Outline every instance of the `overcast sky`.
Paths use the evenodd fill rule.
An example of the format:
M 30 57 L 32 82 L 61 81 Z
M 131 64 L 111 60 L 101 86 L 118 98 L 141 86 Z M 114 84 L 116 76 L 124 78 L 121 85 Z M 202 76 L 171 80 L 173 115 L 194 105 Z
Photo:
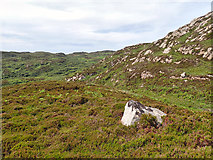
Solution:
M 176 29 L 188 23 L 195 18 L 203 15 L 211 11 L 211 0 L 1 0 L 0 5 L 0 50 L 9 51 L 42 51 L 71 53 L 77 51 L 93 51 L 109 49 L 112 50 L 117 50 L 130 45 L 146 42 L 151 42 L 164 37 L 167 33 Z

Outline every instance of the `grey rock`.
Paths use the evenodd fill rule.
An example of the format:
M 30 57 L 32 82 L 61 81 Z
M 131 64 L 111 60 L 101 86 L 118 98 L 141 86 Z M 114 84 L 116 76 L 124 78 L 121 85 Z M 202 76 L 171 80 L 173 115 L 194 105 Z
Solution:
M 185 78 L 186 77 L 186 73 L 184 71 L 181 75 L 182 78 Z
M 167 48 L 162 52 L 166 54 L 170 52 L 171 48 Z
M 151 115 L 156 117 L 158 125 L 159 123 L 160 125 L 163 121 L 161 117 L 164 116 L 168 115 L 156 108 L 149 107 L 145 106 L 139 102 L 131 100 L 130 101 L 126 103 L 124 113 L 122 118 L 121 121 L 122 124 L 128 126 L 133 125 L 134 123 L 139 121 L 142 114 L 151 114 Z
M 167 44 L 167 40 L 166 40 L 158 47 L 165 48 Z
M 144 54 L 145 55 L 151 54 L 153 52 L 151 50 L 147 50 Z
M 146 71 L 143 71 L 141 74 L 141 79 L 151 78 L 155 76 L 150 73 L 151 72 Z

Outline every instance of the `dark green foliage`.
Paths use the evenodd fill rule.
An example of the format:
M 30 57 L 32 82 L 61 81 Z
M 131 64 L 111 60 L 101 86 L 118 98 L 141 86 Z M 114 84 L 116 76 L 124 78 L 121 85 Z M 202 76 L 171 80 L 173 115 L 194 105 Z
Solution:
M 3 121 L 3 156 L 6 158 L 66 158 L 74 157 L 101 158 L 138 158 L 142 157 L 147 158 L 166 158 L 170 157 L 175 158 L 210 158 L 212 141 L 211 134 L 211 113 L 204 111 L 193 111 L 178 107 L 171 107 L 150 99 L 144 96 L 143 98 L 116 90 L 105 87 L 77 82 L 43 81 L 3 87 L 3 107 L 2 111 Z M 122 125 L 120 121 L 124 110 L 125 103 L 131 99 L 138 100 L 142 103 L 159 109 L 168 114 L 164 119 L 162 126 L 158 127 L 155 122 L 155 118 L 149 115 L 143 115 L 140 122 L 133 126 L 127 127 Z
M 113 53 L 113 51 L 102 51 L 98 52 L 87 53 L 85 52 L 81 53 L 75 53 L 66 55 L 62 53 L 53 54 L 46 52 L 37 52 L 33 53 L 27 52 L 2 52 L 2 56 L 3 60 L 2 59 L 3 66 L 2 64 L 3 74 L 3 85 L 8 85 L 15 84 L 24 83 L 32 81 L 49 80 L 64 80 L 64 78 L 71 76 L 74 72 L 83 70 L 81 68 L 86 68 L 104 58 L 104 57 Z
M 155 129 L 158 125 L 156 117 L 149 115 L 143 114 L 141 117 L 140 122 L 139 120 L 140 126 L 140 127 L 145 128 L 149 127 L 147 126 L 151 127 L 155 127 Z

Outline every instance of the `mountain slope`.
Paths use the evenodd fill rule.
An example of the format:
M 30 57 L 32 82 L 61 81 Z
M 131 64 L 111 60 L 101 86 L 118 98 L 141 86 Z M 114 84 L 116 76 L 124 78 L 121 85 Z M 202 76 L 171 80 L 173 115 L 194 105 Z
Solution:
M 3 60 L 2 59 L 3 66 L 2 64 L 3 74 L 3 85 L 14 84 L 32 81 L 37 80 L 45 80 L 49 79 L 60 80 L 64 79 L 67 76 L 71 76 L 75 71 L 80 71 L 84 68 L 88 67 L 102 59 L 106 56 L 112 54 L 114 51 L 99 51 L 97 52 L 93 52 L 89 53 L 85 52 L 76 52 L 72 54 L 64 55 L 66 54 L 60 53 L 54 54 L 46 52 L 37 52 L 33 53 L 27 52 L 2 52 L 2 56 Z
M 211 107 L 211 88 L 210 79 L 212 78 L 211 71 L 211 62 L 213 54 L 212 49 L 212 20 L 211 18 L 212 12 L 209 13 L 192 21 L 188 24 L 174 31 L 169 33 L 163 38 L 151 43 L 145 43 L 127 47 L 114 53 L 114 54 L 105 58 L 95 65 L 74 76 L 75 77 L 83 76 L 89 82 L 97 83 L 129 91 L 140 94 L 145 94 L 151 97 L 169 104 L 187 107 L 197 109 L 205 109 L 209 110 Z M 76 80 L 72 76 L 71 80 Z

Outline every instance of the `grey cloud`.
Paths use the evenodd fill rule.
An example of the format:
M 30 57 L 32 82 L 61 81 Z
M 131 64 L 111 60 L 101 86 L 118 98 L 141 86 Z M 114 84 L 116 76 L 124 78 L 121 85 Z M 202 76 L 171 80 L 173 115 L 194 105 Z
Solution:
M 60 42 L 56 44 L 59 44 L 57 45 L 71 46 L 75 46 L 80 47 L 78 46 L 83 47 L 94 47 L 95 44 L 93 43 L 84 43 L 78 42 L 80 43 L 66 42 Z
M 135 33 L 148 32 L 152 30 L 153 30 L 153 26 L 150 24 L 139 23 L 137 24 L 133 24 L 125 25 L 114 28 L 99 30 L 98 30 L 94 32 L 101 33 L 106 33 L 115 32 L 119 33 L 128 32 Z
M 45 8 L 59 10 L 64 10 L 68 7 L 70 6 L 70 2 L 66 1 L 56 1 L 58 2 L 54 1 L 50 2 L 40 1 L 36 1 L 32 2 L 28 2 L 28 4 L 29 4 Z
M 63 10 L 63 11 L 67 10 L 71 8 L 79 8 L 84 7 L 89 8 L 93 7 L 92 8 L 96 6 L 97 5 L 101 5 L 104 3 L 102 2 L 103 3 L 98 3 L 98 1 L 94 2 L 96 1 L 83 0 L 85 1 L 75 0 L 62 0 L 58 1 L 54 0 L 48 1 L 49 0 L 45 1 L 41 0 L 35 0 L 37 1 L 32 1 L 27 3 L 29 4 L 37 6 L 44 8 L 58 10 Z
M 82 1 L 78 0 L 38 0 L 30 1 L 26 0 L 25 4 L 30 4 L 30 7 L 36 6 L 32 15 L 36 18 L 26 17 L 15 17 L 15 11 L 14 13 L 14 17 L 5 15 L 0 16 L 3 20 L 1 37 L 6 40 L 2 45 L 4 50 L 18 50 L 20 51 L 27 50 L 31 51 L 42 50 L 54 52 L 92 51 L 96 50 L 111 49 L 116 50 L 132 44 L 135 44 L 149 41 L 150 42 L 161 38 L 171 31 L 187 23 L 194 18 L 203 14 L 208 10 L 208 5 L 203 3 L 196 3 L 192 5 L 192 3 L 159 3 L 158 7 L 149 6 L 141 0 L 126 0 L 124 4 L 120 4 L 121 0 L 102 0 L 104 1 L 86 0 Z M 72 20 L 69 19 L 69 15 L 72 15 L 72 11 L 74 9 L 74 14 L 76 10 L 86 14 L 91 12 L 91 15 Z M 51 13 L 55 14 L 55 10 L 65 11 L 68 18 L 62 19 L 59 17 L 55 18 Z M 46 7 L 48 10 L 50 15 L 46 16 L 39 15 L 38 17 L 34 16 L 41 10 L 43 11 Z M 55 16 L 62 12 L 56 12 Z M 28 10 L 24 12 L 24 13 L 28 14 Z M 117 17 L 113 16 L 117 13 Z M 133 1 L 138 3 L 133 4 Z M 154 2 L 150 2 L 152 5 Z M 22 5 L 20 5 L 20 11 Z
M 14 33 L 2 33 L 1 35 L 4 39 L 4 37 L 6 38 L 10 38 L 23 39 L 27 39 L 25 40 L 29 39 L 30 39 L 30 38 L 24 35 L 22 35 Z

